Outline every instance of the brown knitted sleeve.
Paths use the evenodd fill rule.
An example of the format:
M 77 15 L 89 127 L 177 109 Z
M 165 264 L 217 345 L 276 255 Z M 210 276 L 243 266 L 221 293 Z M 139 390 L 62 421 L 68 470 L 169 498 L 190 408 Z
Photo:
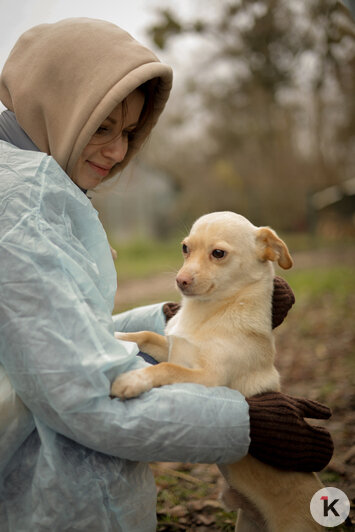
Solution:
M 269 392 L 246 399 L 249 405 L 250 427 L 250 442 L 249 453 L 260 460 L 277 468 L 298 471 L 320 471 L 328 464 L 332 456 L 334 448 L 332 439 L 328 431 L 323 427 L 312 425 L 306 422 L 304 418 L 323 419 L 329 419 L 331 412 L 328 407 L 320 403 L 302 398 L 298 398 L 277 392 Z
M 163 305 L 163 310 L 165 317 L 167 323 L 176 313 L 177 313 L 180 308 L 180 304 L 173 302 L 168 302 Z
M 274 279 L 274 287 L 272 303 L 272 328 L 276 328 L 283 322 L 292 306 L 295 302 L 295 297 L 292 290 L 288 284 L 283 278 L 276 276 Z

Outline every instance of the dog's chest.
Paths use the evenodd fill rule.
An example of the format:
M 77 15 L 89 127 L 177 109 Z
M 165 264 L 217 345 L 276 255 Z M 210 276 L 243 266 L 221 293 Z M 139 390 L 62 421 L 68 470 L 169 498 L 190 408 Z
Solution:
M 229 385 L 228 383 L 230 378 L 234 379 L 240 369 L 240 364 L 245 362 L 237 361 L 236 356 L 238 352 L 236 348 L 239 342 L 232 330 L 218 330 L 209 323 L 197 323 L 186 316 L 175 316 L 169 325 L 166 330 L 170 348 L 169 353 L 169 361 L 183 365 L 190 368 L 203 366 L 207 364 L 213 372 L 225 374 L 225 382 L 219 384 Z
M 235 319 L 232 323 L 228 320 L 220 321 L 218 327 L 210 321 L 197 324 L 194 320 L 190 320 L 188 315 L 178 313 L 169 323 L 166 332 L 167 336 L 173 339 L 171 345 L 175 344 L 174 348 L 170 350 L 169 361 L 180 364 L 186 367 L 196 368 L 207 365 L 215 376 L 216 381 L 215 385 L 225 385 L 249 395 L 263 391 L 279 389 L 279 376 L 273 364 L 273 344 L 268 335 L 255 335 L 240 329 Z

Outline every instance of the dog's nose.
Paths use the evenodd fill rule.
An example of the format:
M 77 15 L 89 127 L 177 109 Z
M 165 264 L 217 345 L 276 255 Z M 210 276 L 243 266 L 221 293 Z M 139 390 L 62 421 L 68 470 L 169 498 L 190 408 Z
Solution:
M 186 274 L 179 274 L 176 278 L 176 282 L 179 288 L 183 290 L 185 288 L 186 288 L 193 283 L 193 278 L 192 276 L 185 273 Z

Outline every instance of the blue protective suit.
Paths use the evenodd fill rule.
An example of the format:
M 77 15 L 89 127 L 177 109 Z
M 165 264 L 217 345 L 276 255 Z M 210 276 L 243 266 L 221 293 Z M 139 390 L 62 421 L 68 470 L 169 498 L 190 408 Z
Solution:
M 137 345 L 115 340 L 114 329 L 131 330 L 146 328 L 162 332 L 164 324 L 161 305 L 150 306 L 111 319 L 116 283 L 116 275 L 106 236 L 95 210 L 88 199 L 52 158 L 42 153 L 21 150 L 0 140 L 0 361 L 3 366 L 0 373 L 0 532 L 84 531 L 89 532 L 152 532 L 156 526 L 155 508 L 156 488 L 147 463 L 151 461 L 175 461 L 227 463 L 238 460 L 247 453 L 249 442 L 249 423 L 247 403 L 239 393 L 225 388 L 211 388 L 190 384 L 166 386 L 125 402 L 109 398 L 110 383 L 120 373 L 146 364 L 137 355 Z

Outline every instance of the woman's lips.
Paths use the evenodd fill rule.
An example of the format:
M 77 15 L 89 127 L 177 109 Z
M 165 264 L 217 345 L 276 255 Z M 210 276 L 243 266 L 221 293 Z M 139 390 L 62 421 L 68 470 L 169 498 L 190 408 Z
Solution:
M 109 166 L 109 168 L 100 166 L 90 161 L 87 161 L 91 168 L 102 177 L 106 177 L 109 173 L 111 169 Z

